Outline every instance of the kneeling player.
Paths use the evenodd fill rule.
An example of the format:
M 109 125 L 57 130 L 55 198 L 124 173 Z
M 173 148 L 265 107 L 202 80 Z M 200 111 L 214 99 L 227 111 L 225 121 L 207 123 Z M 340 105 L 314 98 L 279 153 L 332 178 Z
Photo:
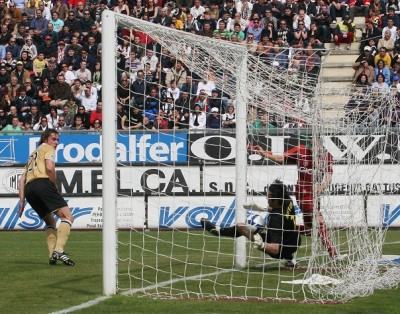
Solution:
M 216 226 L 206 219 L 200 220 L 203 228 L 215 235 L 234 237 L 244 236 L 253 242 L 256 247 L 271 256 L 272 258 L 288 260 L 287 266 L 295 266 L 292 262 L 294 255 L 301 243 L 300 234 L 296 227 L 294 206 L 286 187 L 282 182 L 277 180 L 269 186 L 268 193 L 268 211 L 269 213 L 266 224 L 263 228 L 258 228 L 254 231 L 247 225 L 237 225 L 232 227 L 217 229 Z

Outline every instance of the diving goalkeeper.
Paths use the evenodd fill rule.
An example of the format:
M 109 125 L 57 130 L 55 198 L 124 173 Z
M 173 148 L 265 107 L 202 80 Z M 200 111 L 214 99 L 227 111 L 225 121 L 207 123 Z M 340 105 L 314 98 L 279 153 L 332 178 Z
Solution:
M 314 201 L 314 192 L 318 195 L 328 188 L 332 177 L 332 169 L 333 159 L 331 154 L 325 150 L 320 142 L 316 140 L 314 147 L 311 144 L 312 139 L 309 137 L 304 137 L 305 143 L 293 147 L 282 155 L 278 155 L 263 149 L 259 145 L 249 147 L 250 151 L 269 159 L 279 164 L 296 164 L 297 168 L 298 176 L 296 188 L 296 199 L 303 213 L 304 227 L 304 231 L 305 235 L 311 235 L 313 221 Z M 318 234 L 323 244 L 326 248 L 330 257 L 335 258 L 338 256 L 336 248 L 330 239 L 328 231 L 323 217 L 318 207 L 316 214 L 318 226 Z M 318 150 L 318 160 L 313 160 L 313 151 Z M 314 171 L 314 164 L 318 166 L 315 169 L 319 171 Z
M 244 236 L 253 242 L 255 247 L 274 258 L 279 259 L 284 259 L 288 261 L 288 266 L 295 266 L 289 264 L 301 243 L 301 239 L 300 234 L 296 227 L 294 206 L 286 187 L 282 182 L 276 180 L 269 186 L 268 193 L 268 214 L 266 225 L 253 231 L 248 225 L 242 224 L 226 228 L 218 228 L 208 220 L 202 218 L 201 223 L 203 228 L 213 234 L 219 236 L 235 237 Z

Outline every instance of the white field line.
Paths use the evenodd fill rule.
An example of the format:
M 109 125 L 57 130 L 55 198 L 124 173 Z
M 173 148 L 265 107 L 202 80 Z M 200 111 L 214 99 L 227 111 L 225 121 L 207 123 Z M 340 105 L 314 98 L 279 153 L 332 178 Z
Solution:
M 212 273 L 208 273 L 199 275 L 174 279 L 166 281 L 156 284 L 141 288 L 137 288 L 128 290 L 121 293 L 120 295 L 131 295 L 135 294 L 139 292 L 145 292 L 145 291 L 163 287 L 179 282 L 187 280 L 196 280 L 207 277 L 218 275 L 224 273 L 235 271 L 235 269 L 226 269 L 224 270 L 220 270 Z M 101 296 L 81 304 L 64 309 L 54 312 L 49 313 L 52 314 L 63 314 L 70 313 L 91 307 L 99 304 L 111 298 L 113 296 Z

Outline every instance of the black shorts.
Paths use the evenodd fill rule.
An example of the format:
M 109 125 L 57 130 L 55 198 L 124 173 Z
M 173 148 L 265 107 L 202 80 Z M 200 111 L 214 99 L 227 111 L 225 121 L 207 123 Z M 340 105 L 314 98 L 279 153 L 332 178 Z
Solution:
M 48 214 L 68 205 L 56 188 L 55 185 L 48 179 L 45 178 L 41 179 L 37 179 L 30 182 L 25 186 L 25 196 L 28 202 L 31 206 L 38 214 L 42 219 Z

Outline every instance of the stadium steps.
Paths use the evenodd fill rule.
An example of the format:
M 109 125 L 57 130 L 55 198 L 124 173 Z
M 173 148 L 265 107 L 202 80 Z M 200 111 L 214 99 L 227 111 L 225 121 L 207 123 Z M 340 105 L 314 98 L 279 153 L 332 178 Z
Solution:
M 320 79 L 321 77 L 322 82 L 349 82 L 353 81 L 354 71 L 351 66 L 343 67 L 344 66 L 336 67 L 330 67 L 325 65 L 322 70 L 320 75 L 321 75 Z

